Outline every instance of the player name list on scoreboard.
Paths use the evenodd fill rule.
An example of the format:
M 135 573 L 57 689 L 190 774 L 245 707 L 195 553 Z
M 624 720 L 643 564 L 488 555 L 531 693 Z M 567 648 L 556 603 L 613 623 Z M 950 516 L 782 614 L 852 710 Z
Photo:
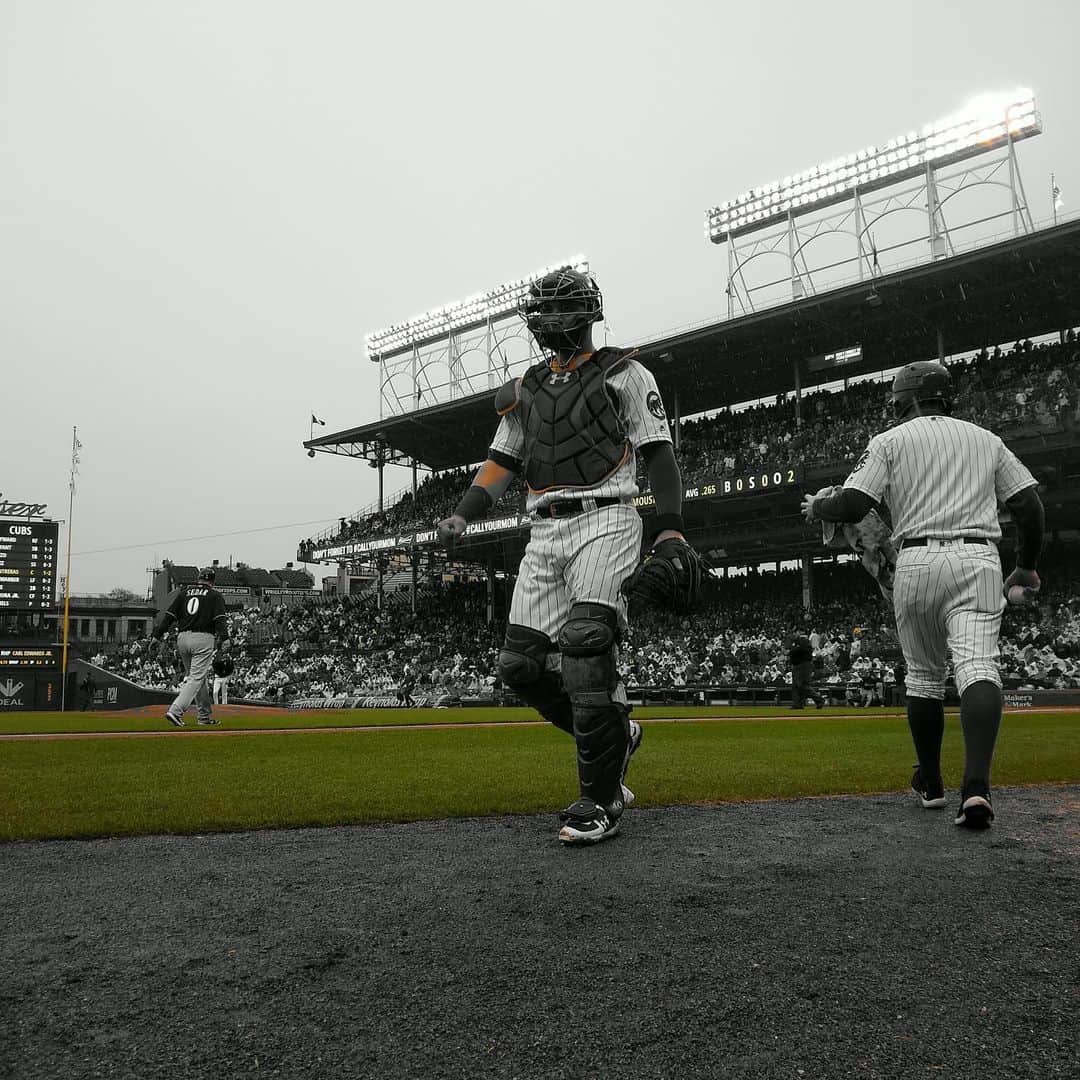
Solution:
M 55 522 L 32 522 L 0 519 L 0 611 L 26 611 L 49 610 L 54 606 L 59 525 Z

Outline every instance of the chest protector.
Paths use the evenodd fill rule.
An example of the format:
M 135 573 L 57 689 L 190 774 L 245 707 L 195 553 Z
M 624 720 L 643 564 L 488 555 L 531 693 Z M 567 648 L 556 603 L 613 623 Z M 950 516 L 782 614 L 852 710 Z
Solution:
M 534 365 L 520 378 L 504 385 L 496 397 L 496 407 L 501 415 L 517 410 L 524 434 L 525 476 L 530 490 L 537 493 L 556 488 L 592 488 L 613 474 L 632 452 L 617 412 L 614 394 L 607 385 L 608 376 L 622 369 L 631 353 L 615 348 L 602 348 L 574 370 L 554 371 L 545 363 Z

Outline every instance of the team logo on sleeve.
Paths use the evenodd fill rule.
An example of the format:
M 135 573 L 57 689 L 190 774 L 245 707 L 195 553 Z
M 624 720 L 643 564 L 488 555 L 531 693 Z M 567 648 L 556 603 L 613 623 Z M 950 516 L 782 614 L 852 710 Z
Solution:
M 858 460 L 852 469 L 850 474 L 853 474 L 861 470 L 868 462 L 870 453 L 869 446 L 862 453 Z
M 666 415 L 662 401 L 659 394 L 655 389 L 648 393 L 646 400 L 646 404 L 649 412 L 658 419 L 662 420 L 666 419 Z

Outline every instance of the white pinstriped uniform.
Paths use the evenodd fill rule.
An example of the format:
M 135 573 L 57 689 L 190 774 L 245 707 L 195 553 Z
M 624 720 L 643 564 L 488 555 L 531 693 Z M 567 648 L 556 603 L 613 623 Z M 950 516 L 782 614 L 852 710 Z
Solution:
M 1001 563 L 996 544 L 1001 535 L 997 505 L 1038 482 L 997 435 L 969 422 L 946 416 L 918 416 L 874 437 L 844 484 L 887 504 L 893 517 L 893 538 L 899 548 L 894 589 L 898 634 L 908 669 L 907 690 L 913 696 L 940 700 L 944 697 L 947 650 L 951 651 L 957 688 L 961 695 L 969 684 L 981 679 L 1000 685 L 998 640 L 1003 606 Z M 929 538 L 925 546 L 902 547 L 902 540 Z M 964 538 L 983 538 L 986 544 L 965 543 Z
M 572 487 L 528 493 L 526 507 L 529 513 L 560 499 L 581 499 L 619 497 L 623 502 L 560 518 L 534 517 L 530 538 L 521 562 L 511 604 L 509 622 L 539 630 L 554 641 L 568 617 L 571 606 L 578 602 L 597 602 L 613 608 L 625 623 L 625 601 L 618 589 L 639 562 L 642 528 L 640 517 L 630 500 L 638 494 L 636 454 L 632 453 L 610 476 L 591 488 Z M 621 424 L 634 451 L 647 443 L 672 441 L 654 376 L 638 362 L 630 358 L 606 380 L 608 388 L 614 393 Z M 522 462 L 524 451 L 524 433 L 517 410 L 503 415 L 490 448 Z

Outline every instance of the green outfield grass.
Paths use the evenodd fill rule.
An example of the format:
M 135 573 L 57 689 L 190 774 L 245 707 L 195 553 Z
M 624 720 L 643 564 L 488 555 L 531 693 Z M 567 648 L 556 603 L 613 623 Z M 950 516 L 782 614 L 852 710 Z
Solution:
M 199 832 L 555 811 L 577 796 L 572 740 L 547 725 L 533 726 L 276 735 L 173 737 L 146 739 L 30 740 L 0 742 L 0 839 Z M 628 777 L 643 807 L 905 789 L 913 754 L 904 720 L 895 714 L 856 713 L 832 720 L 812 713 L 764 722 L 747 716 L 723 722 L 645 723 L 645 742 Z M 1080 781 L 1080 719 L 1073 713 L 1015 713 L 1005 716 L 995 767 L 996 785 Z M 944 761 L 947 783 L 959 780 L 961 741 L 956 719 L 948 719 Z M 457 720 L 465 711 L 430 710 L 438 721 Z M 332 716 L 320 713 L 312 718 L 325 723 Z

